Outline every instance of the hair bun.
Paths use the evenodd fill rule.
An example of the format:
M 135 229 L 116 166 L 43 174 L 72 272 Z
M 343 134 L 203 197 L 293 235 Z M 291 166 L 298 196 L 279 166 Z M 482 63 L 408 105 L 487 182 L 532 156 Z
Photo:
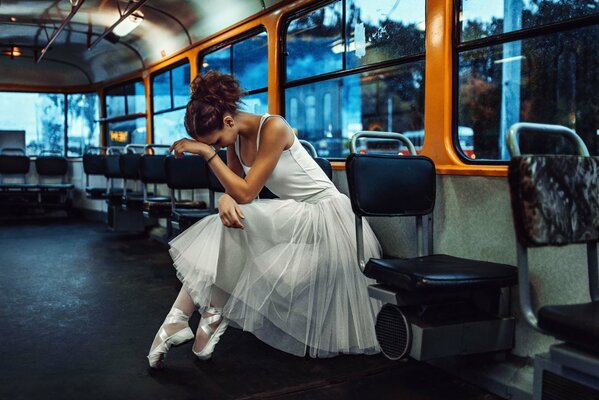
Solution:
M 222 118 L 227 112 L 233 115 L 237 113 L 243 92 L 239 84 L 232 75 L 224 74 L 214 70 L 210 70 L 204 75 L 199 74 L 191 83 L 191 99 L 187 106 L 187 111 L 185 117 L 185 125 L 188 132 L 192 137 L 197 137 L 210 132 L 216 129 L 221 129 L 223 124 Z

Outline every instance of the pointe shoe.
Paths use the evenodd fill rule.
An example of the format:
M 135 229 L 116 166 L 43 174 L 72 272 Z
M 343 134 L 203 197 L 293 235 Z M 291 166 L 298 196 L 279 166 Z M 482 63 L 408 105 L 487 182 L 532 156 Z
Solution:
M 189 326 L 176 332 L 169 336 L 164 328 L 166 324 L 188 322 L 189 317 L 177 308 L 173 307 L 170 311 L 162 325 L 159 332 L 159 338 L 162 340 L 147 356 L 150 368 L 160 369 L 164 368 L 164 362 L 167 353 L 171 346 L 177 346 L 193 339 L 194 335 L 193 332 Z
M 197 352 L 192 348 L 192 352 L 201 360 L 207 360 L 211 358 L 214 348 L 220 339 L 220 337 L 224 332 L 228 325 L 228 321 L 222 317 L 222 309 L 209 308 L 205 311 L 215 315 L 205 318 L 201 318 L 199 326 L 209 337 L 209 339 L 203 349 Z M 219 321 L 221 321 L 216 329 L 212 328 L 210 325 Z

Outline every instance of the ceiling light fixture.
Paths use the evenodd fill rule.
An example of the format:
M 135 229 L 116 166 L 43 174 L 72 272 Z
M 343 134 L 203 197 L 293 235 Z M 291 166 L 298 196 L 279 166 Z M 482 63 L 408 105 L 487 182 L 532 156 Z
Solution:
M 114 28 L 112 32 L 116 35 L 120 37 L 126 36 L 141 24 L 144 19 L 144 15 L 141 11 L 137 11 L 132 14 L 127 18 L 125 19 Z
M 13 46 L 8 50 L 3 51 L 3 54 L 8 55 L 12 58 L 21 56 L 22 54 L 22 53 L 19 47 Z
M 17 20 L 17 18 L 13 16 L 11 16 L 10 19 L 11 22 L 16 22 Z

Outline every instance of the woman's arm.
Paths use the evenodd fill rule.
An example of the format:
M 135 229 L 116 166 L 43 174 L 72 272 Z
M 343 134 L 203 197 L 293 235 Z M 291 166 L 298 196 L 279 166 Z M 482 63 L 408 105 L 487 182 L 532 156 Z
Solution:
M 243 177 L 244 171 L 242 166 L 235 151 L 235 145 L 228 145 L 226 155 L 227 153 L 227 165 L 234 173 L 240 177 Z
M 263 124 L 259 149 L 251 169 L 244 179 L 224 163 L 218 156 L 214 156 L 214 150 L 209 146 L 198 141 L 187 139 L 180 139 L 172 145 L 170 151 L 174 151 L 176 157 L 180 157 L 185 151 L 201 155 L 209 160 L 208 164 L 229 195 L 240 204 L 245 204 L 254 200 L 272 173 L 288 141 L 288 128 L 284 121 L 278 118 L 272 118 Z M 235 161 L 233 161 L 233 168 L 235 168 Z
M 245 204 L 254 200 L 269 178 L 289 140 L 287 124 L 278 118 L 272 118 L 264 123 L 262 128 L 259 148 L 254 162 L 250 170 L 244 180 L 238 177 L 216 156 L 209 164 L 212 170 L 226 190 L 227 193 L 240 204 Z

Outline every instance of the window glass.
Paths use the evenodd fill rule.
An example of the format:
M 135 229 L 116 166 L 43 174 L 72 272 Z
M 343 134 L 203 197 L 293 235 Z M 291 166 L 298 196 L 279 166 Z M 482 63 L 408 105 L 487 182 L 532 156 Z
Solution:
M 361 130 L 373 130 L 403 132 L 423 130 L 424 90 L 424 60 L 388 68 L 375 70 L 286 89 L 286 110 L 298 110 L 288 113 L 288 119 L 291 125 L 298 130 L 299 137 L 312 142 L 320 157 L 345 158 L 349 153 L 349 140 L 354 133 Z
M 241 99 L 242 101 L 240 109 L 247 112 L 258 114 L 265 114 L 268 110 L 268 97 L 267 92 L 263 92 L 256 94 L 245 96 Z
M 249 91 L 262 88 L 268 86 L 268 62 L 267 35 L 265 31 L 233 44 L 233 73 L 243 89 Z
M 184 124 L 184 117 L 186 109 L 185 108 L 160 114 L 154 116 L 154 144 L 166 144 L 170 145 L 177 140 L 188 136 Z
M 229 45 L 223 48 L 214 52 L 209 53 L 203 56 L 202 70 L 202 74 L 204 74 L 210 70 L 216 70 L 222 73 L 231 74 L 231 68 L 230 64 L 231 60 L 231 50 Z
M 286 72 L 288 81 L 309 77 L 339 70 L 343 68 L 343 59 L 344 47 L 342 31 L 342 3 L 338 1 L 309 13 L 291 21 L 288 27 L 286 41 L 287 61 Z
M 99 120 L 99 105 L 97 93 L 80 93 L 67 95 L 68 107 L 67 151 L 67 157 L 77 157 L 82 156 L 86 149 L 91 146 L 96 147 L 100 145 L 99 123 L 95 121 Z
M 154 124 L 153 129 L 154 137 L 153 139 L 155 144 L 172 144 L 172 137 L 181 138 L 185 132 L 183 119 L 185 112 L 185 107 L 189 99 L 189 83 L 190 75 L 189 64 L 185 64 L 166 71 L 153 77 L 153 97 L 154 101 L 163 107 L 155 109 L 153 117 Z
M 348 40 L 346 56 L 348 68 L 389 60 L 415 54 L 424 53 L 425 39 L 425 12 L 426 2 L 421 0 L 379 0 L 375 2 L 368 0 L 347 0 L 346 25 Z
M 153 111 L 157 112 L 170 109 L 172 108 L 171 101 L 171 96 L 170 91 L 171 87 L 170 82 L 170 71 L 167 71 L 158 75 L 154 76 L 152 81 Z
M 171 69 L 172 79 L 173 107 L 175 108 L 182 107 L 186 106 L 189 100 L 190 96 L 190 67 L 189 62 L 185 64 L 172 70 Z
M 597 0 L 462 0 L 460 19 L 461 25 L 462 41 L 468 41 L 503 33 L 525 29 L 563 21 L 578 17 L 599 13 L 599 8 Z
M 141 113 L 145 113 L 146 109 L 145 88 L 143 82 L 138 81 L 131 84 L 126 87 L 127 93 L 127 104 L 128 108 L 127 113 L 130 114 Z
M 0 122 L 1 130 L 25 131 L 25 138 L 26 154 L 30 156 L 37 156 L 43 151 L 64 155 L 65 123 L 65 95 L 56 93 L 30 93 L 0 92 Z
M 126 100 L 125 93 L 123 88 L 114 88 L 106 91 L 106 109 L 108 118 L 116 116 L 125 115 L 126 113 Z
M 144 144 L 147 143 L 146 126 L 146 117 L 141 117 L 139 118 L 132 119 L 124 121 L 114 122 L 108 123 L 108 136 L 107 140 L 108 146 L 124 146 L 130 143 Z
M 584 140 L 592 154 L 599 154 L 597 135 L 599 131 L 599 121 L 597 111 L 599 107 L 598 75 L 599 61 L 599 25 L 547 35 L 463 52 L 459 56 L 458 125 L 462 131 L 471 130 L 473 152 L 476 159 L 509 159 L 505 141 L 505 133 L 512 124 L 518 122 L 532 122 L 564 125 L 576 131 Z M 459 138 L 462 150 L 467 150 L 466 139 Z

